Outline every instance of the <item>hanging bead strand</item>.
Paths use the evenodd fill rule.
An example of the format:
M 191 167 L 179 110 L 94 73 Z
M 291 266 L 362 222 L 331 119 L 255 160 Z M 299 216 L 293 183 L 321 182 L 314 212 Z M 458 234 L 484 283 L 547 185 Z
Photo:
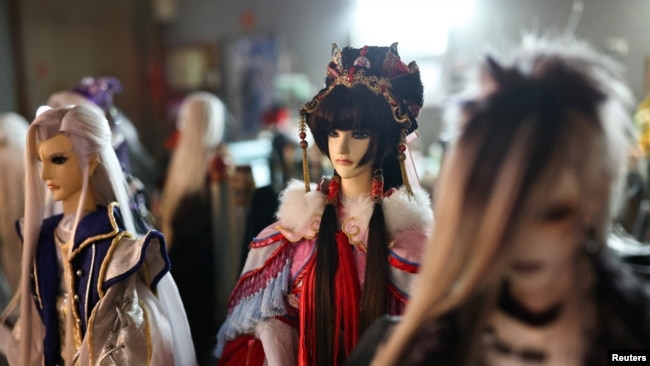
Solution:
M 308 143 L 306 140 L 307 135 L 306 130 L 306 116 L 302 115 L 300 121 L 299 125 L 299 129 L 300 147 L 302 151 L 302 162 L 303 176 L 305 187 L 305 192 L 310 192 L 310 178 L 309 173 L 308 158 L 307 153 Z

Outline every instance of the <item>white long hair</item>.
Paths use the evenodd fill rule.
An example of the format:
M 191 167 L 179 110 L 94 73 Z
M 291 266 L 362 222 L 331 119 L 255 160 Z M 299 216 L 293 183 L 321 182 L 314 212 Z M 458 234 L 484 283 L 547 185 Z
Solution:
M 209 162 L 222 141 L 227 113 L 226 108 L 222 101 L 213 94 L 205 92 L 195 92 L 186 97 L 181 104 L 177 121 L 177 128 L 180 133 L 180 137 L 171 159 L 163 191 L 163 198 L 162 229 L 167 239 L 167 243 L 172 244 L 173 232 L 171 225 L 176 208 L 183 197 L 200 191 L 204 187 Z
M 107 205 L 116 201 L 121 208 L 121 212 L 126 230 L 135 233 L 135 228 L 128 202 L 128 187 L 116 155 L 111 146 L 111 134 L 109 125 L 104 115 L 91 108 L 81 105 L 62 107 L 45 111 L 36 117 L 27 131 L 27 144 L 25 154 L 25 207 L 23 237 L 23 253 L 20 289 L 21 293 L 20 318 L 20 348 L 21 364 L 26 365 L 30 357 L 32 337 L 32 307 L 30 277 L 42 223 L 45 218 L 45 200 L 42 181 L 39 174 L 38 159 L 38 144 L 61 132 L 72 141 L 72 148 L 78 159 L 83 178 L 82 193 L 74 220 L 73 235 L 80 220 L 84 202 L 90 184 L 96 202 L 101 205 Z M 93 175 L 89 178 L 89 162 L 94 153 L 98 163 Z
M 15 230 L 15 223 L 24 213 L 24 185 L 20 183 L 24 176 L 23 156 L 25 149 L 25 138 L 27 133 L 28 123 L 21 115 L 10 112 L 0 114 L 0 173 L 0 220 L 0 267 L 3 271 L 12 292 L 17 290 L 20 277 L 20 268 L 21 248 L 20 239 Z
M 98 113 L 104 115 L 104 112 L 99 106 L 89 99 L 78 93 L 73 91 L 63 90 L 51 94 L 47 101 L 47 105 L 54 108 L 64 107 L 74 105 L 82 105 L 94 109 Z

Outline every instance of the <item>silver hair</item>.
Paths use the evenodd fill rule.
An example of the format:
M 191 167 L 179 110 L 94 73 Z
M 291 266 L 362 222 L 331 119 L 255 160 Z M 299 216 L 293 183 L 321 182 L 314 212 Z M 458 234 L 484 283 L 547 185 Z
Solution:
M 24 176 L 23 156 L 25 149 L 25 140 L 29 124 L 21 115 L 11 112 L 0 114 L 0 173 L 0 222 L 0 264 L 11 290 L 17 291 L 20 275 L 21 241 L 15 231 L 15 221 L 24 214 L 24 186 L 21 181 Z
M 128 186 L 117 157 L 111 145 L 111 134 L 108 120 L 94 109 L 81 105 L 50 109 L 37 116 L 27 131 L 27 144 L 25 154 L 25 211 L 23 233 L 23 251 L 21 281 L 20 289 L 21 293 L 21 360 L 26 365 L 29 358 L 32 326 L 32 313 L 30 275 L 43 219 L 45 214 L 45 197 L 42 181 L 39 174 L 37 147 L 39 142 L 44 141 L 60 133 L 66 135 L 72 142 L 73 150 L 77 156 L 84 181 L 82 187 L 82 193 L 74 223 L 73 234 L 80 219 L 84 200 L 90 184 L 94 193 L 96 202 L 101 205 L 107 205 L 112 202 L 117 202 L 120 207 L 126 230 L 135 234 L 135 228 L 129 205 Z M 94 153 L 98 162 L 94 173 L 89 180 L 89 162 Z
M 163 207 L 162 228 L 170 244 L 173 237 L 171 223 L 177 205 L 184 196 L 197 192 L 204 186 L 208 167 L 210 160 L 223 138 L 227 113 L 224 103 L 215 95 L 205 92 L 197 92 L 191 94 L 184 99 L 179 110 L 177 122 L 177 128 L 180 133 L 180 137 L 171 159 L 163 192 Z

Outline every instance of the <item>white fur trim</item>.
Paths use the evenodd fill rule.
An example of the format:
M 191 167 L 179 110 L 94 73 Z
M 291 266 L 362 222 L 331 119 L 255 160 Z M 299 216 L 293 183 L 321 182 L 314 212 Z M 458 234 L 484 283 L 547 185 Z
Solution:
M 418 230 L 431 231 L 434 218 L 430 196 L 423 188 L 413 188 L 413 196 L 409 195 L 405 187 L 401 187 L 389 197 L 384 198 L 383 203 L 383 207 L 387 228 L 389 233 L 412 230 Z
M 279 221 L 277 229 L 293 242 L 306 238 L 314 238 L 317 234 L 326 199 L 323 193 L 315 189 L 316 185 L 312 183 L 310 192 L 305 192 L 303 181 L 292 180 L 280 196 L 280 206 L 277 215 Z M 382 204 L 388 232 L 392 235 L 397 232 L 413 230 L 430 232 L 433 224 L 433 214 L 431 200 L 429 195 L 423 188 L 414 188 L 414 196 L 409 195 L 405 187 L 401 187 L 392 193 L 389 197 L 385 197 Z M 372 213 L 373 203 L 368 195 L 358 199 L 350 200 L 344 202 L 346 218 L 353 217 L 354 224 L 359 227 L 361 233 L 365 232 Z
M 316 184 L 311 184 L 311 192 L 305 192 L 304 182 L 297 180 L 293 180 L 288 183 L 287 188 L 280 194 L 280 206 L 277 213 L 278 221 L 277 229 L 291 242 L 295 242 L 303 238 L 314 238 L 318 232 L 319 225 L 325 204 L 325 197 L 320 191 L 316 191 Z

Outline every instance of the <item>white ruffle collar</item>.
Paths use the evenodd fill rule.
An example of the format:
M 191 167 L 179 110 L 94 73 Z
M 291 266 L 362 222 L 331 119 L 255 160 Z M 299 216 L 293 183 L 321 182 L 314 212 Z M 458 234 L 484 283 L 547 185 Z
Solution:
M 305 192 L 304 182 L 294 179 L 280 195 L 280 206 L 277 213 L 278 221 L 276 227 L 289 241 L 294 242 L 304 239 L 312 239 L 317 236 L 321 218 L 327 198 L 322 191 L 317 189 L 317 184 L 311 184 L 311 192 Z M 384 197 L 382 205 L 388 233 L 391 237 L 396 233 L 402 231 L 430 231 L 433 224 L 433 214 L 430 196 L 423 188 L 414 188 L 413 196 L 409 195 L 405 187 L 401 187 L 390 192 Z M 342 229 L 348 236 L 351 243 L 356 245 L 361 244 L 365 246 L 367 237 L 368 225 L 373 208 L 373 203 L 369 195 L 351 199 L 345 199 L 343 213 L 339 219 Z

